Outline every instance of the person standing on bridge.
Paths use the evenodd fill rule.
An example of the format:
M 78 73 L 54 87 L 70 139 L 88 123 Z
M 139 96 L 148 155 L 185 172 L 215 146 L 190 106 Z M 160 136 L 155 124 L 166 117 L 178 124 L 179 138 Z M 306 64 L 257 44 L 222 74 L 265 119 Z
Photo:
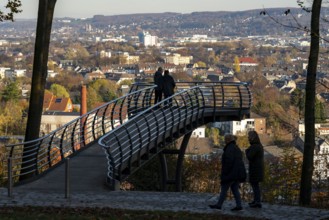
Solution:
M 256 131 L 249 131 L 248 134 L 248 139 L 250 144 L 249 148 L 246 149 L 246 156 L 249 162 L 249 181 L 253 191 L 254 197 L 253 201 L 249 204 L 250 207 L 255 208 L 260 208 L 262 207 L 261 202 L 261 192 L 259 183 L 263 181 L 264 175 L 264 152 L 263 147 L 260 141 L 260 139 Z
M 163 71 L 162 67 L 159 67 L 157 71 L 155 72 L 154 77 L 154 84 L 156 85 L 155 92 L 155 97 L 154 104 L 155 104 L 161 101 L 162 100 L 163 86 L 163 77 L 162 75 Z
M 176 84 L 173 77 L 169 74 L 169 70 L 165 70 L 164 72 L 163 81 L 163 86 L 164 98 L 167 98 L 173 95 L 174 94 L 174 90 L 176 86 Z M 172 99 L 169 99 L 166 105 L 172 105 Z
M 226 134 L 224 137 L 225 144 L 226 144 L 223 150 L 222 158 L 221 163 L 222 163 L 221 174 L 221 189 L 219 198 L 217 203 L 213 205 L 209 205 L 210 208 L 215 209 L 221 209 L 224 202 L 226 198 L 228 190 L 231 189 L 232 193 L 234 196 L 236 204 L 236 207 L 232 208 L 231 211 L 239 211 L 243 210 L 242 205 L 241 198 L 239 190 L 240 182 L 245 182 L 246 178 L 246 172 L 245 167 L 243 161 L 242 153 L 240 149 L 236 144 L 236 137 L 231 134 Z

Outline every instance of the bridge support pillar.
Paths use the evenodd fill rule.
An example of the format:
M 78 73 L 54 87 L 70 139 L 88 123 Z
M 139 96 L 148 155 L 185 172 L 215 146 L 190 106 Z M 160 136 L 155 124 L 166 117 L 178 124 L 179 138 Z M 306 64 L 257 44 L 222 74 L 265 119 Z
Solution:
M 183 164 L 185 152 L 190 138 L 192 134 L 192 131 L 184 135 L 183 140 L 179 149 L 166 149 L 162 151 L 159 155 L 161 167 L 162 177 L 162 191 L 167 191 L 168 189 L 168 185 L 175 185 L 175 191 L 180 192 L 182 191 L 182 183 L 181 179 Z M 169 179 L 167 160 L 166 155 L 177 155 L 177 157 L 175 175 L 174 179 Z

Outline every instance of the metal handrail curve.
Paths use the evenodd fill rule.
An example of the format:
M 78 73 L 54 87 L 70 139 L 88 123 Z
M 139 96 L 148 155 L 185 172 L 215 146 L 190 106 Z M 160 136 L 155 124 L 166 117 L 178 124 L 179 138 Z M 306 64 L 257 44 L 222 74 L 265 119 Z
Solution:
M 137 114 L 148 108 L 151 105 L 155 84 L 134 85 L 130 93 L 117 99 L 111 101 L 91 111 L 68 123 L 54 131 L 44 136 L 32 141 L 6 145 L 4 154 L 2 157 L 3 171 L 0 175 L 4 181 L 8 178 L 7 158 L 11 158 L 12 162 L 12 170 L 14 181 L 18 182 L 21 176 L 28 175 L 29 177 L 34 177 L 48 170 L 63 161 L 63 159 L 83 149 L 87 146 L 93 143 L 105 134 L 119 126 L 127 120 L 132 118 Z
M 145 155 L 149 156 L 152 151 L 156 152 L 161 151 L 167 142 L 171 142 L 174 135 L 182 136 L 185 133 L 192 130 L 205 123 L 205 118 L 209 118 L 212 122 L 218 115 L 227 114 L 232 116 L 238 120 L 250 114 L 251 100 L 251 94 L 246 84 L 242 83 L 201 83 L 177 83 L 177 92 L 172 96 L 143 111 L 143 112 L 110 132 L 99 139 L 98 144 L 104 148 L 107 154 L 108 164 L 107 183 L 111 188 L 115 188 L 118 182 L 123 179 L 122 173 L 126 171 L 131 172 L 133 166 L 139 166 L 141 157 Z

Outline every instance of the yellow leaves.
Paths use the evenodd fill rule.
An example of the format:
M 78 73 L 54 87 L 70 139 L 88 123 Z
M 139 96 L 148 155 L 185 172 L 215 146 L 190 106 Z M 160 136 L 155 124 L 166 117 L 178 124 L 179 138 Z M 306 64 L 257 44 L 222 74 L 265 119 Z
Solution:
M 22 135 L 25 128 L 25 123 L 22 123 L 23 118 L 22 117 L 23 112 L 24 108 L 24 105 L 20 105 L 14 102 L 8 101 L 1 110 L 0 113 L 0 135 Z

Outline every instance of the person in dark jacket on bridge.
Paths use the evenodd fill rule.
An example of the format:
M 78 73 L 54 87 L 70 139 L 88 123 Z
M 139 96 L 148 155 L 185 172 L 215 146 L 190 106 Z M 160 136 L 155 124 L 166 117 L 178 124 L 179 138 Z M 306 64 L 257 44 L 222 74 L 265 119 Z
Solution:
M 163 71 L 162 67 L 159 67 L 157 71 L 155 72 L 154 77 L 154 84 L 158 86 L 155 89 L 155 97 L 154 104 L 155 104 L 161 101 L 162 100 L 163 86 L 163 77 L 162 75 Z
M 167 98 L 173 95 L 176 84 L 173 77 L 169 74 L 169 70 L 165 70 L 164 72 L 163 81 L 163 86 L 164 98 Z M 170 99 L 166 104 L 167 106 L 167 104 L 171 105 L 172 103 L 172 99 Z
M 227 134 L 224 136 L 225 144 L 224 151 L 222 155 L 221 184 L 221 189 L 219 198 L 217 203 L 213 205 L 209 205 L 210 208 L 215 209 L 221 209 L 226 197 L 229 188 L 231 188 L 232 193 L 234 196 L 236 204 L 236 207 L 231 209 L 233 211 L 238 211 L 243 210 L 242 205 L 241 198 L 239 190 L 240 182 L 245 182 L 246 178 L 246 171 L 244 166 L 242 153 L 240 149 L 236 144 L 236 137 L 231 134 Z
M 246 156 L 249 162 L 249 181 L 251 186 L 253 190 L 254 197 L 253 201 L 249 204 L 250 207 L 255 208 L 260 208 L 262 207 L 261 202 L 261 192 L 259 183 L 263 181 L 264 175 L 264 151 L 258 135 L 256 131 L 249 131 L 248 134 L 248 139 L 250 144 L 249 148 L 246 149 Z

